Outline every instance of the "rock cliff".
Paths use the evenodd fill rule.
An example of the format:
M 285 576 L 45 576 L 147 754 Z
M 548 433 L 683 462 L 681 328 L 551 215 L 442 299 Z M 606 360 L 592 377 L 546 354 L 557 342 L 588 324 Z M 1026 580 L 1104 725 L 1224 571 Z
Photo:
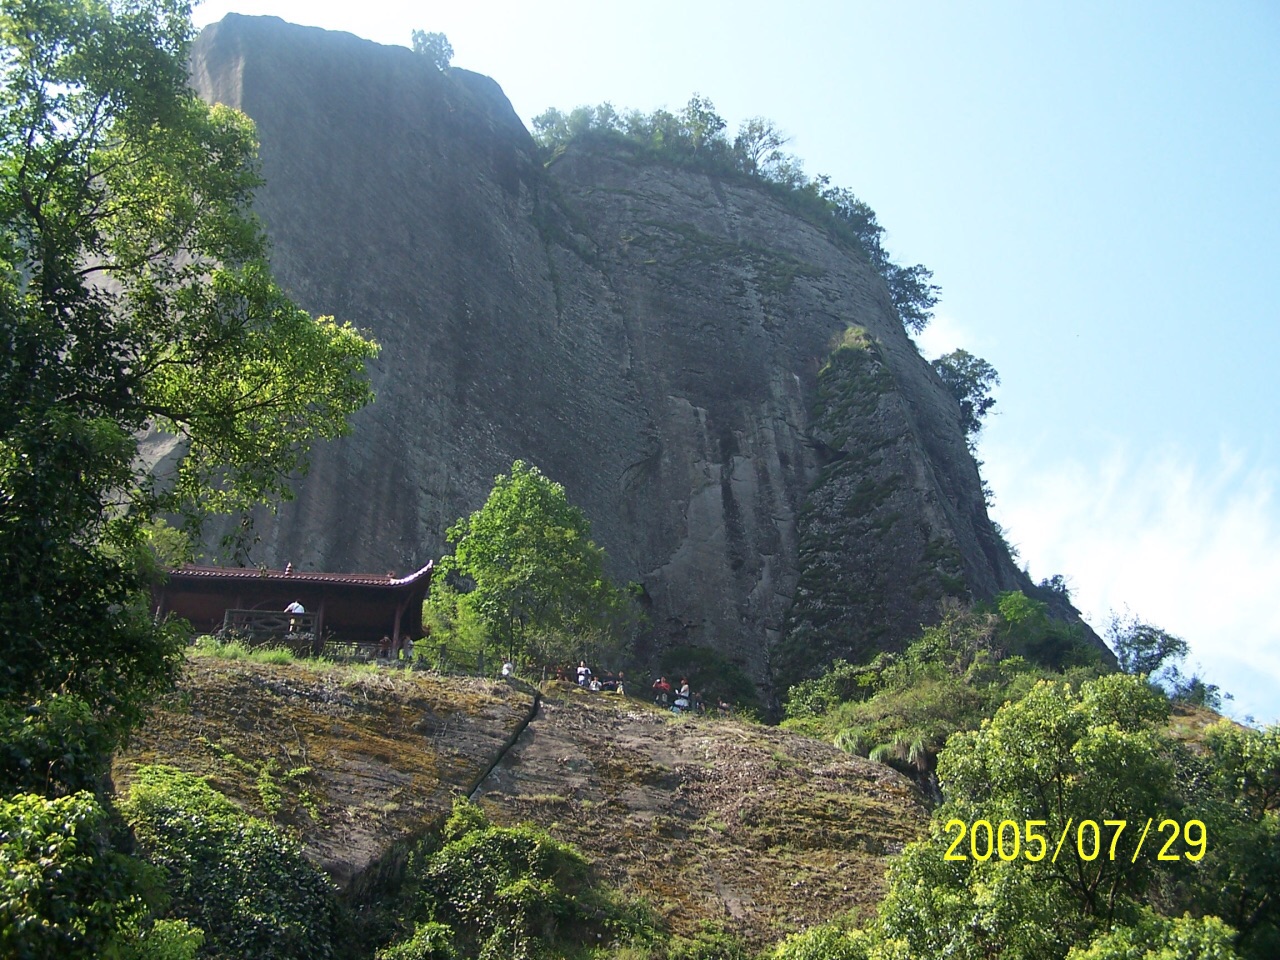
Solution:
M 193 81 L 204 96 L 242 109 L 257 122 L 265 184 L 257 196 L 279 280 L 306 309 L 359 323 L 384 345 L 371 374 L 379 400 L 355 419 L 353 436 L 320 450 L 295 502 L 259 520 L 258 562 L 335 570 L 413 568 L 445 551 L 446 527 L 484 501 L 494 476 L 520 457 L 538 464 L 585 510 L 618 578 L 642 583 L 654 648 L 685 642 L 721 650 L 769 690 L 835 657 L 901 645 L 948 595 L 983 597 L 1027 585 L 987 518 L 978 471 L 965 445 L 957 407 L 903 331 L 880 277 L 858 254 L 754 184 L 666 165 L 619 148 L 569 151 L 545 169 L 527 132 L 494 81 L 460 69 L 442 73 L 413 52 L 266 18 L 230 17 L 202 32 L 193 52 Z

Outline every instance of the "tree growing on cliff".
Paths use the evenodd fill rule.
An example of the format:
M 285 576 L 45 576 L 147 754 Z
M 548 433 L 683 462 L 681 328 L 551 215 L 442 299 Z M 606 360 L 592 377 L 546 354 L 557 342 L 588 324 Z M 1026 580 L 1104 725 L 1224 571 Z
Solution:
M 569 504 L 563 487 L 547 478 L 537 467 L 516 460 L 509 475 L 499 475 L 484 506 L 449 529 L 447 536 L 455 545 L 454 552 L 442 559 L 436 578 L 462 582 L 462 590 L 447 590 L 431 602 L 456 605 L 460 614 L 477 618 L 504 656 L 533 655 L 553 659 L 581 656 L 626 634 L 634 621 L 634 605 L 627 593 L 613 585 L 604 574 L 605 552 L 590 540 L 590 524 L 582 510 Z
M 377 348 L 348 326 L 310 317 L 287 298 L 269 275 L 265 237 L 248 207 L 258 180 L 253 124 L 236 110 L 204 105 L 188 87 L 189 6 L 182 0 L 4 0 L 0 5 L 0 510 L 0 707 L 39 718 L 49 697 L 77 697 L 112 739 L 138 721 L 147 699 L 169 683 L 179 638 L 148 615 L 145 529 L 158 514 L 182 514 L 194 528 L 207 509 L 236 511 L 288 494 L 289 477 L 305 468 L 310 445 L 346 431 L 346 417 L 371 399 L 363 363 Z M 178 436 L 186 451 L 172 475 L 154 477 L 140 465 L 139 438 L 152 429 Z
M 931 366 L 960 406 L 961 422 L 970 450 L 974 447 L 984 419 L 996 402 L 995 398 L 991 396 L 991 389 L 1000 383 L 999 375 L 990 363 L 962 349 L 956 350 L 932 361 Z
M 426 32 L 416 29 L 412 31 L 411 39 L 414 52 L 424 55 L 441 71 L 447 70 L 450 66 L 454 53 L 453 49 L 445 34 L 438 32 Z

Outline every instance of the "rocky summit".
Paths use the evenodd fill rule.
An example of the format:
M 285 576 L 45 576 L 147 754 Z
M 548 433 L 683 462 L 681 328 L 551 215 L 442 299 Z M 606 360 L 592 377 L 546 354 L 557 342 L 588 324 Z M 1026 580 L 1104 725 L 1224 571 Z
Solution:
M 446 528 L 483 503 L 494 478 L 519 457 L 537 464 L 587 513 L 616 578 L 642 585 L 651 654 L 676 643 L 703 646 L 727 655 L 768 693 L 832 660 L 902 646 L 949 596 L 981 598 L 1029 586 L 987 517 L 979 473 L 965 442 L 958 407 L 904 331 L 883 280 L 860 253 L 750 179 L 695 172 L 618 145 L 569 149 L 547 165 L 495 81 L 459 68 L 445 71 L 409 50 L 265 18 L 232 16 L 204 30 L 193 50 L 192 80 L 204 97 L 242 109 L 257 123 L 264 183 L 256 198 L 279 281 L 305 309 L 357 323 L 384 346 L 371 372 L 378 401 L 355 418 L 352 436 L 324 447 L 280 514 L 258 516 L 255 562 L 324 570 L 411 570 L 447 551 Z

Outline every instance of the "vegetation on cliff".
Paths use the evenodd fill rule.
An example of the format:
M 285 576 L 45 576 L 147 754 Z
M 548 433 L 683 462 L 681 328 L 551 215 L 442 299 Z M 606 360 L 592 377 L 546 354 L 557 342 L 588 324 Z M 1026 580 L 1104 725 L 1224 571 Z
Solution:
M 757 116 L 741 123 L 737 136 L 731 141 L 725 131 L 726 125 L 708 98 L 695 94 L 678 114 L 662 108 L 648 114 L 638 110 L 619 111 L 609 103 L 577 107 L 567 114 L 553 107 L 532 120 L 535 136 L 550 163 L 573 142 L 624 144 L 647 155 L 722 176 L 739 177 L 760 185 L 800 214 L 854 248 L 882 276 L 904 327 L 918 333 L 928 325 L 941 290 L 931 282 L 932 272 L 921 264 L 905 267 L 892 261 L 880 242 L 883 232 L 872 209 L 847 189 L 833 186 L 827 176 L 808 177 L 799 158 L 781 150 L 788 140 L 772 121 Z
M 1004 704 L 981 729 L 952 736 L 937 762 L 945 802 L 934 812 L 928 837 L 909 846 L 890 871 L 890 888 L 874 922 L 860 929 L 848 921 L 807 932 L 778 948 L 776 959 L 845 960 L 917 956 L 1056 958 L 1271 958 L 1280 944 L 1280 907 L 1275 894 L 1280 873 L 1280 730 L 1249 731 L 1222 720 L 1189 745 L 1167 733 L 1169 701 L 1141 677 L 1112 674 L 1079 685 L 1042 680 L 1021 699 Z
M 1042 679 L 1078 683 L 1098 677 L 1106 668 L 1100 651 L 1085 641 L 1077 627 L 1049 618 L 1044 604 L 1011 591 L 991 603 L 978 603 L 967 607 L 954 600 L 945 605 L 940 623 L 929 627 L 901 654 L 882 652 L 860 665 L 841 660 L 819 678 L 804 681 L 789 689 L 783 726 L 825 739 L 850 752 L 886 762 L 903 771 L 927 777 L 935 769 L 937 756 L 954 733 L 977 729 L 1005 702 L 1019 700 Z

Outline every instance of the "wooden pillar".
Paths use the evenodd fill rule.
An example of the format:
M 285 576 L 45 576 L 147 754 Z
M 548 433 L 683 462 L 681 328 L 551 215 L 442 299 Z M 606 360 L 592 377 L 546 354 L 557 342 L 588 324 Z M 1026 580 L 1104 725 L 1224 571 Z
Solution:
M 393 659 L 399 659 L 399 654 L 403 647 L 403 642 L 400 631 L 402 616 L 405 604 L 402 602 L 397 605 L 395 613 L 393 631 Z
M 323 635 L 324 623 L 325 601 L 321 598 L 317 606 L 317 610 L 313 641 L 313 652 L 318 657 L 323 651 Z

